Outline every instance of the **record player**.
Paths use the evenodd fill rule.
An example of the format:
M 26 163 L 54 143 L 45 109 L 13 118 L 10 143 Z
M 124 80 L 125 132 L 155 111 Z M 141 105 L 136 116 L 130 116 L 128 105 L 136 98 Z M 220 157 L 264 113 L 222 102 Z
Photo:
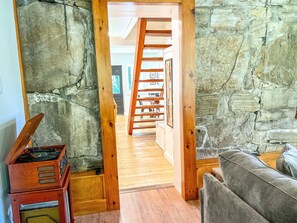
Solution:
M 28 147 L 31 138 L 45 114 L 41 113 L 28 121 L 26 123 L 5 160 L 5 162 L 8 166 L 10 182 L 11 193 L 16 193 L 20 192 L 61 187 L 66 171 L 68 168 L 66 157 L 66 145 L 59 145 L 36 147 Z

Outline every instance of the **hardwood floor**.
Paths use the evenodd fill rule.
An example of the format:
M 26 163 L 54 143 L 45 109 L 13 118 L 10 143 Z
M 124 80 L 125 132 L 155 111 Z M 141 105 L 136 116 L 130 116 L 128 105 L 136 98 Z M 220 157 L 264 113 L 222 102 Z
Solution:
M 155 129 L 135 130 L 133 136 L 127 135 L 127 118 L 124 116 L 118 116 L 116 121 L 117 145 L 119 187 L 121 192 L 139 188 L 156 186 L 173 185 L 173 167 L 164 156 L 163 151 L 155 142 Z
M 120 211 L 107 212 L 98 214 L 78 217 L 75 219 L 75 223 L 200 223 L 200 214 L 198 201 L 193 201 L 190 203 L 185 202 L 178 193 L 174 187 L 166 188 L 151 190 L 126 193 L 120 195 L 121 209 Z

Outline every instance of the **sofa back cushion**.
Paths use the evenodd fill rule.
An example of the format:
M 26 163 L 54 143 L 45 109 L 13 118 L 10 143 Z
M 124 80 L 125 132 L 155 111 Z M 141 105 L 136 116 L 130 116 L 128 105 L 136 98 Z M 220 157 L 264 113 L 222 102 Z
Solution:
M 287 144 L 286 145 L 280 156 L 277 160 L 277 169 L 284 174 L 285 174 L 294 178 L 297 179 L 297 149 L 292 146 L 293 145 Z
M 215 177 L 207 173 L 204 176 L 204 186 L 202 194 L 201 203 L 201 223 L 269 223 L 266 219 L 250 206 L 242 200 L 228 188 L 222 183 L 218 181 Z
M 297 181 L 292 178 L 288 177 L 273 169 L 267 166 L 260 160 L 256 157 L 236 150 L 228 151 L 220 154 L 219 158 L 224 180 L 229 189 L 233 191 L 239 197 L 253 208 L 271 223 L 280 223 L 297 222 Z

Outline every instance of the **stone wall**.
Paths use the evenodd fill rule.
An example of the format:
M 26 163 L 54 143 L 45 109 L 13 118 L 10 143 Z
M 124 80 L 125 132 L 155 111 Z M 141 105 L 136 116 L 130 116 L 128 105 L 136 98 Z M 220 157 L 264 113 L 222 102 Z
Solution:
M 17 0 L 18 15 L 26 82 L 28 94 L 29 108 L 31 117 L 41 112 L 46 114 L 33 138 L 38 145 L 50 145 L 63 143 L 67 145 L 67 155 L 73 171 L 80 171 L 98 168 L 102 167 L 101 135 L 100 130 L 99 107 L 93 31 L 93 25 L 91 7 L 91 0 L 66 0 L 66 17 L 64 13 L 63 0 Z M 66 41 L 65 16 L 67 21 L 68 43 L 68 50 Z
M 197 65 L 196 74 L 197 80 L 196 84 L 197 148 L 197 158 L 216 156 L 218 152 L 232 148 L 237 147 L 251 151 L 263 152 L 279 150 L 286 143 L 297 145 L 297 122 L 295 118 L 296 114 L 297 98 L 297 1 L 293 0 L 196 0 L 196 57 Z

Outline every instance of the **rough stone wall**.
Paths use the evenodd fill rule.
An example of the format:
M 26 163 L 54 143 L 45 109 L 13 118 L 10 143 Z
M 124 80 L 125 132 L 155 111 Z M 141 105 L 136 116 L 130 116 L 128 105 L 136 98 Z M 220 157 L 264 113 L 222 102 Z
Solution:
M 197 77 L 196 87 L 197 145 L 197 158 L 204 158 L 217 155 L 217 153 L 223 150 L 237 147 L 251 151 L 263 152 L 279 150 L 286 142 L 297 146 L 297 122 L 295 118 L 296 114 L 297 98 L 297 0 L 196 0 L 196 55 L 197 67 L 196 71 Z
M 41 112 L 46 114 L 33 138 L 38 145 L 51 145 L 63 143 L 67 145 L 67 155 L 73 171 L 80 171 L 98 168 L 102 168 L 101 134 L 100 130 L 99 107 L 93 31 L 93 25 L 91 7 L 91 0 L 78 0 L 66 1 L 66 12 L 68 32 L 68 51 L 66 42 L 64 8 L 63 1 L 47 0 L 18 0 L 18 14 L 26 83 L 28 94 L 29 108 L 31 117 Z

